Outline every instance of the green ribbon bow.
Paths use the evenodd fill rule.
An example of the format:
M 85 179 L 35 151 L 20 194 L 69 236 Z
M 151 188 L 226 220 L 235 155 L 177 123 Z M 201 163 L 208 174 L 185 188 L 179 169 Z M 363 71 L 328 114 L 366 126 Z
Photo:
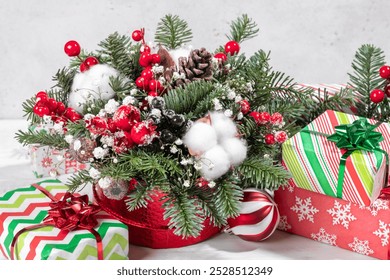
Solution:
M 376 151 L 381 152 L 385 155 L 386 161 L 386 174 L 384 187 L 387 185 L 389 157 L 387 153 L 380 148 L 379 143 L 384 140 L 383 136 L 380 132 L 374 131 L 381 123 L 379 122 L 374 125 L 370 124 L 366 119 L 359 119 L 350 124 L 344 124 L 335 127 L 335 133 L 331 135 L 327 135 L 327 139 L 330 141 L 335 142 L 337 147 L 342 149 L 342 148 L 347 150 L 342 156 L 340 160 L 339 172 L 337 190 L 337 197 L 342 199 L 342 192 L 344 176 L 347 158 L 356 150 L 361 150 L 373 152 Z

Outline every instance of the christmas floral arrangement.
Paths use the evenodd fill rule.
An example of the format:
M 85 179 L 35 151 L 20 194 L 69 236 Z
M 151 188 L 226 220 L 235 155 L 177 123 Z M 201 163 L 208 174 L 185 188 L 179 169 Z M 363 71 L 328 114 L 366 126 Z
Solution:
M 65 53 L 71 58 L 70 65 L 58 71 L 54 76 L 55 85 L 51 90 L 39 92 L 23 104 L 28 120 L 44 128 L 40 130 L 19 131 L 17 138 L 23 144 L 37 143 L 67 150 L 78 162 L 89 163 L 90 168 L 77 173 L 67 182 L 71 189 L 80 189 L 89 183 L 111 200 L 125 200 L 127 212 L 146 207 L 160 194 L 159 199 L 164 210 L 164 217 L 175 234 L 185 237 L 195 237 L 199 235 L 207 218 L 217 227 L 225 226 L 230 218 L 237 217 L 245 189 L 252 188 L 273 190 L 286 183 L 290 175 L 280 164 L 280 146 L 290 136 L 326 109 L 341 106 L 352 100 L 344 92 L 318 102 L 319 97 L 312 91 L 297 87 L 292 78 L 271 68 L 269 53 L 259 50 L 248 58 L 242 53 L 241 43 L 257 35 L 258 27 L 246 14 L 232 21 L 227 43 L 213 52 L 202 48 L 193 48 L 189 45 L 192 35 L 187 23 L 177 16 L 167 15 L 159 22 L 153 43 L 145 43 L 148 36 L 142 28 L 134 31 L 130 37 L 114 33 L 100 43 L 98 51 L 90 52 L 82 50 L 78 42 L 70 41 L 65 44 Z

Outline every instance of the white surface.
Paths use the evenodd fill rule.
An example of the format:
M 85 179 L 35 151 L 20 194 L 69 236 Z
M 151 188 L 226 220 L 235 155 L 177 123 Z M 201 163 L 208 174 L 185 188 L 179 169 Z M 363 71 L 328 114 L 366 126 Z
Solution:
M 269 260 L 286 259 L 307 260 L 311 259 L 324 260 L 334 259 L 363 260 L 369 260 L 373 258 L 353 253 L 353 252 L 310 240 L 302 237 L 278 231 L 268 239 L 260 243 L 250 242 L 244 241 L 234 236 L 222 233 L 204 242 L 195 245 L 174 249 L 153 249 L 135 246 L 130 246 L 130 259 L 158 259 L 187 260 L 192 259 L 199 260 L 203 259 L 210 260 L 214 260 L 233 259 L 237 260 L 254 259 L 265 259 Z M 14 138 L 15 132 L 19 129 L 26 129 L 27 125 L 24 120 L 0 120 L 0 195 L 8 190 L 29 185 L 38 180 L 34 178 L 29 164 L 29 160 L 23 152 L 23 148 Z
M 145 27 L 147 41 L 153 41 L 156 27 L 160 18 L 169 13 L 179 15 L 188 22 L 194 36 L 192 44 L 196 48 L 205 47 L 212 51 L 227 41 L 225 34 L 229 33 L 229 23 L 240 15 L 246 13 L 257 22 L 260 28 L 259 36 L 243 43 L 240 50 L 249 55 L 260 49 L 271 50 L 271 65 L 277 70 L 285 72 L 300 82 L 312 83 L 347 82 L 353 56 L 358 47 L 365 43 L 372 43 L 382 48 L 389 58 L 390 47 L 388 37 L 390 22 L 390 0 L 324 0 L 320 1 L 306 0 L 247 0 L 243 1 L 237 0 L 168 0 L 159 1 L 131 0 L 82 0 L 42 0 L 36 1 L 24 0 L 2 1 L 0 3 L 0 48 L 1 52 L 0 77 L 0 118 L 22 118 L 21 103 L 39 91 L 53 87 L 51 79 L 58 69 L 68 65 L 69 59 L 62 50 L 65 42 L 72 39 L 77 40 L 85 50 L 95 50 L 99 42 L 115 31 L 129 36 L 133 30 Z

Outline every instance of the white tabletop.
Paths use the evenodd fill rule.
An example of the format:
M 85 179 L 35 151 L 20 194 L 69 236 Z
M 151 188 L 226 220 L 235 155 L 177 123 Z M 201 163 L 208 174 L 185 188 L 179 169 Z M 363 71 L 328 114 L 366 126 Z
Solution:
M 136 246 L 130 246 L 130 259 L 155 259 L 159 260 L 164 259 L 168 260 L 173 259 L 187 260 L 191 259 L 200 260 L 204 259 L 209 260 L 220 260 L 229 259 L 242 260 L 249 259 L 253 260 L 258 259 L 268 260 L 287 259 L 306 260 L 311 259 L 322 260 L 339 259 L 353 260 L 355 259 L 366 260 L 374 259 L 372 258 L 298 236 L 279 231 L 277 231 L 268 239 L 260 243 L 244 241 L 237 237 L 222 233 L 204 242 L 190 246 L 174 249 L 153 249 Z M 32 173 L 30 163 L 26 149 L 21 146 L 14 138 L 18 129 L 26 130 L 27 126 L 27 122 L 23 120 L 0 120 L 0 195 L 8 190 L 29 185 L 37 180 Z M 64 180 L 64 176 L 58 178 Z

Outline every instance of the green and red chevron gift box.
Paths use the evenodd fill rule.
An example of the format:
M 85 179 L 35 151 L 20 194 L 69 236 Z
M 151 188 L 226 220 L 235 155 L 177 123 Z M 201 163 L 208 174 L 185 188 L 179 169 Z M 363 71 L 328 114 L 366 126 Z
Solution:
M 60 229 L 55 226 L 46 224 L 50 213 L 56 219 L 55 211 L 51 208 L 54 200 L 66 204 L 71 199 L 66 199 L 67 187 L 58 180 L 46 180 L 37 184 L 24 188 L 15 189 L 6 193 L 0 197 L 0 251 L 7 259 L 41 260 L 54 260 L 61 259 L 82 260 L 86 259 L 93 260 L 98 258 L 100 253 L 101 259 L 128 259 L 128 227 L 103 211 L 99 211 L 98 207 L 91 205 L 95 211 L 93 219 L 96 223 L 92 229 L 78 228 L 74 230 L 66 229 Z M 76 200 L 83 196 L 67 194 Z M 64 222 L 57 216 L 56 222 Z M 67 211 L 66 206 L 60 211 Z
M 390 149 L 390 125 L 386 123 L 380 123 L 353 115 L 328 110 L 283 144 L 282 151 L 283 163 L 291 173 L 294 184 L 300 188 L 340 198 L 361 205 L 369 206 L 376 200 L 387 181 L 388 171 L 388 153 Z

